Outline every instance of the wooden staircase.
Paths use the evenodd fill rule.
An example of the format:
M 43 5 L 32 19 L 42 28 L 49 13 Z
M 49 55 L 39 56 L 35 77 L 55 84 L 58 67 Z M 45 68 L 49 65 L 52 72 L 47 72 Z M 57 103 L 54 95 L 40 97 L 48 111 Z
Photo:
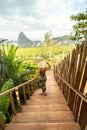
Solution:
M 13 118 L 10 124 L 6 124 L 5 130 L 80 130 L 80 128 L 78 124 L 74 121 L 74 117 L 67 104 L 63 95 L 56 82 L 54 78 L 53 73 L 52 71 L 48 71 L 47 74 L 47 84 L 46 82 L 47 90 L 47 96 L 44 96 L 42 93 L 41 89 L 37 89 L 33 95 L 30 100 L 27 101 L 27 104 L 22 107 L 22 112 L 19 113 L 15 116 Z

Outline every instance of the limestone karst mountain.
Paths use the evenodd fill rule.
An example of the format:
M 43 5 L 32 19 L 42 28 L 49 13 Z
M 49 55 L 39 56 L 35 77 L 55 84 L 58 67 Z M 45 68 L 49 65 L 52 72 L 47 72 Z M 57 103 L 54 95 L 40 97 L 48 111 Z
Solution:
M 22 32 L 20 32 L 18 36 L 18 45 L 21 47 L 32 47 L 33 46 L 33 42 Z

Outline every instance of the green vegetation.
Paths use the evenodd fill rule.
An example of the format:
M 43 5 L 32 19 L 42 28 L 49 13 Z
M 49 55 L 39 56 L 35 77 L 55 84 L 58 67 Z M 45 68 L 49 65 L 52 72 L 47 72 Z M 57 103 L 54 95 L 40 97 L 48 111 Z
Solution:
M 49 57 L 49 53 L 47 47 L 46 46 L 42 46 L 40 47 L 26 48 L 19 48 L 16 54 L 16 57 L 25 58 L 26 60 L 27 57 L 30 58 L 28 57 L 32 58 L 30 57 L 44 56 L 44 55 L 48 57 Z M 51 49 L 52 53 L 52 57 L 56 55 L 57 56 L 62 53 L 64 52 L 65 54 L 71 52 L 71 51 L 75 46 L 75 44 L 67 44 L 69 45 L 65 44 L 67 45 L 61 44 L 59 45 L 53 45 Z
M 71 20 L 76 21 L 74 26 L 73 27 L 73 33 L 71 39 L 74 40 L 82 40 L 84 37 L 84 40 L 87 36 L 87 10 L 84 12 L 76 14 L 78 15 L 73 15 L 69 18 L 71 18 Z
M 10 100 L 9 95 L 7 95 L 0 98 L 0 113 L 2 114 L 2 118 L 3 122 L 4 122 L 9 118 L 11 117 L 7 115 L 10 115 L 8 114 L 8 110 L 10 105 Z M 9 80 L 5 82 L 1 89 L 0 93 L 5 92 L 5 91 L 10 89 L 14 87 L 14 83 L 12 79 L 9 79 Z M 5 118 L 6 116 L 6 120 Z
M 26 64 L 27 62 L 32 64 L 31 65 L 33 64 L 34 65 L 37 67 L 38 63 L 42 60 L 45 59 L 49 61 L 52 66 L 56 60 L 57 59 L 62 59 L 64 55 L 67 55 L 65 54 L 70 53 L 75 46 L 75 44 L 61 44 L 57 45 L 53 44 L 51 47 L 51 59 L 49 56 L 49 51 L 47 47 L 48 46 L 44 46 L 29 48 L 19 48 L 16 54 L 16 58 L 21 58 Z
M 23 76 L 22 73 L 25 73 L 24 79 L 27 74 L 27 78 L 33 78 L 29 76 L 32 74 L 30 73 L 35 73 L 34 74 L 36 73 L 36 69 L 37 69 L 35 65 L 35 63 L 30 63 L 28 60 L 27 62 L 20 57 L 18 57 L 20 56 L 16 57 L 16 53 L 18 49 L 18 46 L 10 45 L 7 43 L 7 45 L 3 46 L 0 47 L 0 66 L 1 64 L 0 73 L 1 71 L 0 78 L 0 87 L 1 89 L 3 85 L 7 80 L 12 79 L 14 82 L 15 86 L 23 82 L 24 82 Z M 22 49 L 22 53 L 24 52 Z M 33 74 L 31 75 L 34 76 Z
M 52 42 L 53 44 L 52 39 L 52 33 L 51 32 L 47 32 L 44 37 L 45 37 L 45 42 L 48 48 L 49 52 L 49 58 L 51 58 L 51 54 Z
M 1 110 L 0 112 L 0 117 L 3 123 L 7 122 L 6 121 L 6 118 L 3 112 Z

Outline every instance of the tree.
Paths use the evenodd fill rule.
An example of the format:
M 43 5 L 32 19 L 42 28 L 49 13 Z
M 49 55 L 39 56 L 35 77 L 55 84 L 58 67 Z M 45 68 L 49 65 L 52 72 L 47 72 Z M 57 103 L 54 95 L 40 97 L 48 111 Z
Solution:
M 51 47 L 53 42 L 52 41 L 52 33 L 50 32 L 46 32 L 45 37 L 44 35 L 45 39 L 45 42 L 48 48 L 49 52 L 49 58 L 51 58 Z
M 71 38 L 73 40 L 81 40 L 87 37 L 87 10 L 83 13 L 79 13 L 76 15 L 71 15 L 71 17 L 70 17 L 73 22 L 73 20 L 76 21 L 76 23 L 73 27 L 73 32 Z
M 2 46 L 1 51 L 2 60 L 1 61 L 2 69 L 2 73 L 1 78 L 3 79 L 3 83 L 10 78 L 11 80 L 12 78 L 16 86 L 19 82 L 19 77 L 20 79 L 19 74 L 20 64 L 18 62 L 15 58 L 17 49 L 18 49 L 18 46 L 11 45 L 10 46 L 8 42 L 5 46 Z

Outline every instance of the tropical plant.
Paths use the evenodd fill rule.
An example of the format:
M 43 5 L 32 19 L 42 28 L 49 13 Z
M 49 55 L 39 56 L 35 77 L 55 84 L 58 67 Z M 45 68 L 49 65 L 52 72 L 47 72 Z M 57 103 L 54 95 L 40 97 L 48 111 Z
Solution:
M 71 38 L 73 40 L 81 40 L 86 38 L 87 36 L 87 9 L 85 12 L 79 13 L 76 15 L 71 15 L 71 17 L 70 17 L 72 21 L 76 21 L 75 25 L 73 26 L 73 30 Z
M 19 70 L 21 63 L 17 62 L 17 60 L 15 60 L 16 50 L 17 52 L 18 47 L 13 45 L 9 45 L 7 42 L 7 45 L 4 47 L 3 47 L 1 51 L 2 51 L 2 65 L 4 72 L 5 76 L 3 76 L 7 78 L 5 78 L 6 80 L 10 78 L 13 79 L 13 80 L 15 84 L 16 85 L 20 83 L 20 82 L 19 78 L 20 80 Z
M 8 113 L 8 109 L 10 105 L 10 100 L 9 95 L 7 95 L 0 98 L 0 111 L 2 115 L 3 119 L 2 117 L 3 121 L 5 121 L 5 116 L 7 119 L 6 114 Z M 9 79 L 9 80 L 5 82 L 1 89 L 0 93 L 5 92 L 5 91 L 10 89 L 14 87 L 14 81 L 11 79 Z
M 6 118 L 5 114 L 1 111 L 0 112 L 0 116 L 2 123 L 5 123 L 6 122 Z
M 49 58 L 51 58 L 51 47 L 53 42 L 52 39 L 52 33 L 50 32 L 46 32 L 45 37 L 44 35 L 46 45 L 47 45 L 49 52 Z
M 14 62 L 16 53 L 18 48 L 18 46 L 10 45 L 8 42 L 4 48 L 3 46 L 2 52 L 3 56 L 7 56 L 12 62 Z

